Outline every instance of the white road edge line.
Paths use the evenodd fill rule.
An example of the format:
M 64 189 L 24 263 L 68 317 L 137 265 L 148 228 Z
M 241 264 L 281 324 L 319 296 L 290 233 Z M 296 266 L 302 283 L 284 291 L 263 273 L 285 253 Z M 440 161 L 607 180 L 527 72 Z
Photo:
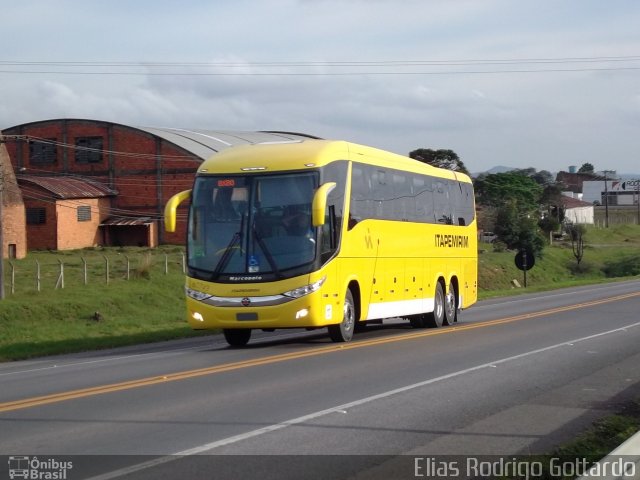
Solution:
M 498 365 L 563 347 L 590 340 L 615 333 L 625 332 L 629 328 L 640 327 L 640 321 L 622 327 L 592 335 L 562 342 L 557 344 L 486 363 L 448 374 L 388 391 L 302 416 L 279 423 L 240 434 L 168 455 L 96 476 L 92 477 L 86 480 L 109 480 L 174 461 L 186 456 L 197 455 L 227 445 L 240 442 L 291 426 L 296 425 L 334 413 L 342 411 L 401 393 L 460 376 L 487 368 L 494 368 Z

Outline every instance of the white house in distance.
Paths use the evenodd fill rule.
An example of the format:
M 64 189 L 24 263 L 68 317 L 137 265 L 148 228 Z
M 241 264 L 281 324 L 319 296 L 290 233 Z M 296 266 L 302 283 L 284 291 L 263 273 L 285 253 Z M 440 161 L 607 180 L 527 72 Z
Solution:
M 567 192 L 563 192 L 562 201 L 562 205 L 565 211 L 565 221 L 575 224 L 594 224 L 594 206 L 592 202 L 590 203 L 567 195 Z

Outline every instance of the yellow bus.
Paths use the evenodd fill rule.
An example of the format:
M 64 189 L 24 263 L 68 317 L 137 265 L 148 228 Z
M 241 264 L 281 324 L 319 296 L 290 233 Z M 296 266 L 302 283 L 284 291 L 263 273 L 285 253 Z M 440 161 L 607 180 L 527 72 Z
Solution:
M 355 330 L 367 322 L 392 317 L 406 318 L 414 328 L 437 327 L 455 323 L 459 311 L 477 301 L 477 241 L 473 186 L 467 175 L 437 168 L 412 159 L 373 148 L 341 141 L 307 139 L 301 141 L 240 146 L 227 149 L 205 161 L 197 171 L 193 189 L 173 195 L 165 207 L 165 230 L 175 232 L 177 206 L 190 199 L 187 232 L 187 319 L 194 329 L 221 329 L 230 346 L 245 346 L 253 329 L 308 328 L 326 327 L 333 342 L 350 342 Z

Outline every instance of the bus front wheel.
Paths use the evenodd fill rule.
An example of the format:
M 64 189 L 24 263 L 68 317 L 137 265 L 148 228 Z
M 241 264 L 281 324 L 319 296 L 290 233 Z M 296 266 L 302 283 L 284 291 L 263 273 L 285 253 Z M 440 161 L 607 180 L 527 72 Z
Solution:
M 328 326 L 329 335 L 332 341 L 337 342 L 347 342 L 351 340 L 353 336 L 355 325 L 355 310 L 353 298 L 351 291 L 347 289 L 343 309 L 343 320 L 338 324 Z
M 235 347 L 241 347 L 245 346 L 248 342 L 251 336 L 251 329 L 223 329 L 223 332 L 225 339 L 230 346 Z

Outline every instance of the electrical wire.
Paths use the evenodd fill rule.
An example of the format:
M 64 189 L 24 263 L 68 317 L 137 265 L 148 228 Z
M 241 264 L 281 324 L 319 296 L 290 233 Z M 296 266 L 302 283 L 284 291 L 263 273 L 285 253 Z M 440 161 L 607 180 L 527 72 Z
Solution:
M 619 56 L 568 57 L 546 58 L 469 59 L 447 60 L 395 60 L 345 61 L 284 61 L 238 62 L 227 61 L 211 62 L 164 62 L 142 61 L 24 61 L 0 60 L 0 67 L 51 67 L 64 70 L 30 70 L 20 69 L 0 70 L 0 73 L 13 74 L 107 75 L 191 76 L 342 76 L 365 75 L 436 75 L 573 72 L 632 70 L 640 69 L 640 66 L 619 66 L 620 63 L 640 62 L 640 56 L 636 55 Z M 475 70 L 458 69 L 458 67 L 497 67 L 532 66 L 542 68 L 497 69 Z M 427 70 L 415 71 L 415 67 L 451 67 L 447 70 L 431 71 Z M 204 68 L 213 69 L 218 71 L 184 71 L 185 68 Z M 576 68 L 545 68 L 558 65 L 576 65 Z M 612 64 L 619 65 L 592 67 L 578 65 Z M 384 70 L 364 71 L 360 69 L 373 67 Z M 304 71 L 319 68 L 329 69 L 325 71 Z M 348 71 L 335 71 L 344 68 L 357 69 Z M 235 71 L 248 68 L 256 71 Z M 289 71 L 272 71 L 284 68 Z
M 191 163 L 203 161 L 194 155 L 163 155 L 143 153 L 119 151 L 80 146 L 58 141 L 54 139 L 38 137 L 29 135 L 2 135 L 5 140 L 23 141 L 28 142 L 52 145 L 63 148 L 72 150 L 98 153 L 128 158 L 144 159 L 156 161 L 160 158 L 175 161 L 185 161 Z

